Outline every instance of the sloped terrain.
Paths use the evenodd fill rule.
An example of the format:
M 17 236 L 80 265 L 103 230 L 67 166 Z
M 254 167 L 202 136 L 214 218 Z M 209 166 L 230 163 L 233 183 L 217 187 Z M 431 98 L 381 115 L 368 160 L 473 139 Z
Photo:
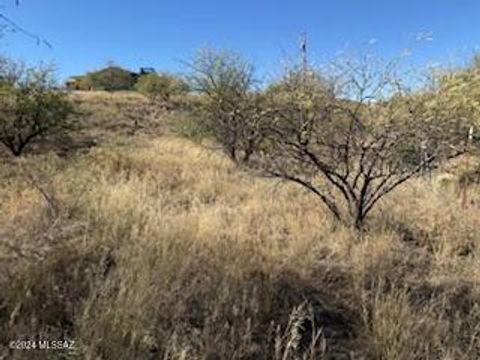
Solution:
M 225 156 L 173 135 L 154 138 L 118 135 L 114 142 L 100 143 L 87 151 L 65 158 L 51 153 L 33 155 L 21 160 L 2 160 L 0 198 L 0 345 L 14 339 L 74 339 L 76 348 L 71 351 L 13 351 L 4 346 L 0 351 L 5 359 L 403 359 L 479 359 L 480 355 L 480 294 L 479 289 L 480 213 L 478 192 L 471 191 L 473 204 L 463 210 L 457 197 L 437 176 L 404 186 L 387 198 L 372 215 L 366 232 L 360 233 L 335 223 L 317 200 L 297 187 L 254 176 L 234 166 Z

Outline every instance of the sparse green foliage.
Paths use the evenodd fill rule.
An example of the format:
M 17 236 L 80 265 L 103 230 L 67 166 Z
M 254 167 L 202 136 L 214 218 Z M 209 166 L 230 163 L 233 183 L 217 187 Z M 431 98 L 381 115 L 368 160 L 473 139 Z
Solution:
M 279 98 L 283 97 L 287 98 L 293 95 L 300 96 L 300 91 L 303 92 L 303 97 L 309 97 L 316 96 L 320 97 L 324 94 L 332 91 L 331 84 L 322 76 L 321 72 L 311 68 L 304 69 L 300 66 L 292 66 L 292 68 L 286 70 L 284 75 L 278 80 L 273 82 L 266 90 L 266 94 Z
M 263 138 L 264 116 L 259 105 L 262 101 L 262 96 L 254 91 L 254 67 L 237 53 L 207 49 L 199 52 L 189 65 L 191 72 L 189 78 L 192 88 L 204 96 L 203 116 L 198 117 L 199 121 L 203 121 L 211 136 L 218 142 L 233 161 L 238 162 L 248 162 L 253 152 L 257 149 Z
M 167 74 L 150 74 L 139 77 L 136 86 L 136 90 L 148 97 L 153 101 L 157 101 L 160 100 L 166 107 L 170 103 L 172 96 L 184 94 L 188 91 L 188 85 L 181 78 Z
M 0 92 L 0 142 L 8 148 L 14 156 L 20 156 L 27 145 L 37 139 L 61 134 L 73 128 L 74 122 L 73 118 L 74 110 L 72 103 L 67 99 L 66 95 L 54 89 L 54 83 L 51 68 L 26 68 L 13 64 L 7 68 L 16 70 L 4 74 Z
M 450 72 L 440 78 L 439 83 L 438 95 L 442 101 L 447 101 L 448 108 L 445 110 L 452 112 L 455 116 L 460 116 L 473 122 L 479 127 L 480 121 L 478 116 L 480 113 L 480 64 L 478 60 L 469 67 L 465 69 Z
M 459 133 L 463 138 L 461 145 L 468 145 L 469 150 L 477 150 L 480 146 L 480 63 L 477 56 L 470 66 L 464 69 L 449 72 L 435 76 L 436 88 L 430 99 L 429 104 L 442 104 L 433 108 L 437 109 L 440 108 L 441 112 L 437 112 L 437 118 L 441 118 L 441 122 L 449 122 Z M 469 140 L 468 139 L 470 130 L 472 133 Z M 470 143 L 466 144 L 467 140 Z

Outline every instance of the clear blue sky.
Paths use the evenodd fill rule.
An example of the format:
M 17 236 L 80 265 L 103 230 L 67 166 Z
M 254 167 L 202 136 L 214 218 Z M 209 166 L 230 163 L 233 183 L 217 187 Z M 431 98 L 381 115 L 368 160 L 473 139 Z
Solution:
M 14 34 L 4 37 L 0 43 L 0 51 L 31 62 L 52 61 L 58 64 L 60 78 L 100 67 L 111 60 L 126 67 L 137 69 L 141 66 L 153 66 L 160 69 L 179 72 L 184 69 L 179 60 L 188 58 L 197 48 L 205 46 L 225 47 L 239 51 L 254 61 L 261 72 L 267 76 L 278 72 L 284 52 L 295 54 L 299 35 L 303 30 L 309 33 L 312 56 L 317 63 L 334 56 L 346 46 L 361 47 L 374 38 L 378 51 L 388 56 L 399 53 L 403 47 L 410 46 L 419 32 L 433 32 L 433 40 L 424 43 L 413 53 L 416 62 L 459 62 L 470 56 L 480 43 L 480 0 L 474 0 L 268 0 L 134 0 L 23 0 L 20 7 L 14 7 L 14 0 L 0 0 L 3 12 L 28 30 L 40 35 L 53 44 L 53 48 L 38 46 L 27 38 Z

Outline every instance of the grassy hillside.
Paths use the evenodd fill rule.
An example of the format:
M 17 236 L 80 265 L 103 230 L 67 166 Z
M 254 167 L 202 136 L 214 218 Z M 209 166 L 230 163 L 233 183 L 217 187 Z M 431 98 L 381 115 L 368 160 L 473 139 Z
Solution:
M 401 359 L 478 359 L 480 355 L 480 270 L 478 260 L 480 253 L 480 199 L 465 210 L 443 174 L 406 185 L 388 197 L 372 215 L 366 232 L 360 233 L 334 222 L 321 204 L 299 187 L 253 176 L 234 166 L 225 156 L 167 132 L 166 116 L 143 100 L 126 95 L 79 94 L 77 100 L 92 113 L 82 134 L 95 139 L 96 147 L 65 157 L 44 153 L 13 161 L 3 156 L 0 177 L 0 345 L 14 339 L 52 339 L 67 338 L 75 340 L 74 351 L 10 351 L 5 345 L 0 350 L 5 359 Z M 149 121 L 132 129 L 132 115 Z

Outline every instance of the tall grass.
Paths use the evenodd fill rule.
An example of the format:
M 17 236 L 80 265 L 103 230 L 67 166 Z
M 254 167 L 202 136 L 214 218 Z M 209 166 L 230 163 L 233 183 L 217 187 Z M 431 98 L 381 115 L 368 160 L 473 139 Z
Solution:
M 419 181 L 397 192 L 373 214 L 366 233 L 361 234 L 335 223 L 317 202 L 297 187 L 256 178 L 234 167 L 228 159 L 179 138 L 166 137 L 126 146 L 104 146 L 65 161 L 52 155 L 30 157 L 22 163 L 4 164 L 1 175 L 0 206 L 0 343 L 22 338 L 75 339 L 77 348 L 71 351 L 30 352 L 12 351 L 5 346 L 0 351 L 5 359 L 387 359 L 476 359 L 480 357 L 479 249 L 480 209 L 473 206 L 463 212 L 453 194 Z

